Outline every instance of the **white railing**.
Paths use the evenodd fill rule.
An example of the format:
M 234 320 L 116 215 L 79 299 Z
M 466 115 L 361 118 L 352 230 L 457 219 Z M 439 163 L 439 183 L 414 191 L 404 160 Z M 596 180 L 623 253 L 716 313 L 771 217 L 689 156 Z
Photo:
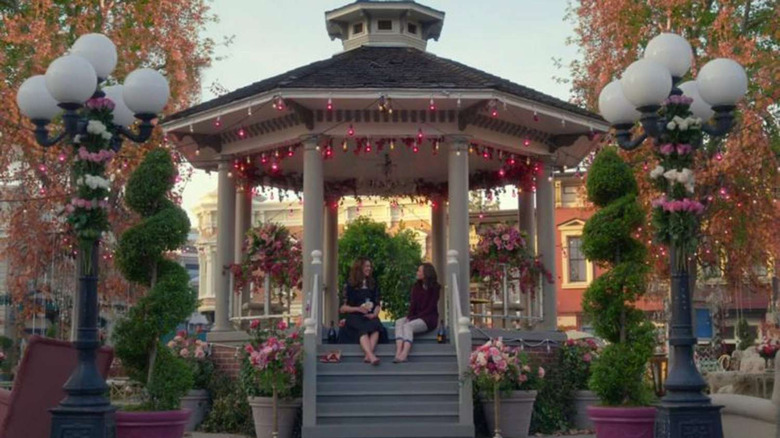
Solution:
M 539 275 L 532 290 L 522 290 L 517 268 L 502 264 L 503 276 L 501 288 L 501 299 L 495 293 L 488 297 L 489 302 L 481 305 L 482 311 L 477 311 L 478 305 L 470 315 L 473 324 L 478 327 L 484 327 L 488 322 L 492 322 L 492 328 L 511 328 L 512 324 L 520 322 L 533 326 L 542 322 L 544 318 L 543 311 L 543 276 Z M 519 295 L 515 299 L 511 298 L 510 289 L 519 290 Z M 521 305 L 519 309 L 511 309 L 512 305 Z M 501 304 L 501 309 L 496 309 L 496 304 Z M 500 325 L 496 325 L 497 320 L 503 323 Z
M 470 318 L 464 314 L 458 279 L 460 272 L 458 260 L 458 251 L 450 250 L 447 254 L 447 264 L 451 305 L 451 326 L 456 327 L 453 338 L 456 348 L 459 377 L 462 383 L 459 388 L 459 424 L 473 425 L 472 388 L 472 380 L 466 376 L 469 370 L 469 357 L 472 350 L 472 344 L 470 326 Z
M 321 331 L 320 300 L 321 290 L 320 279 L 322 275 L 322 252 L 316 249 L 312 254 L 311 270 L 312 274 L 312 283 L 306 286 L 311 287 L 311 291 L 306 300 L 308 309 L 303 310 L 306 314 L 304 336 L 304 356 L 303 363 L 304 367 L 303 378 L 303 426 L 316 426 L 316 399 L 317 377 L 317 349 L 321 341 Z

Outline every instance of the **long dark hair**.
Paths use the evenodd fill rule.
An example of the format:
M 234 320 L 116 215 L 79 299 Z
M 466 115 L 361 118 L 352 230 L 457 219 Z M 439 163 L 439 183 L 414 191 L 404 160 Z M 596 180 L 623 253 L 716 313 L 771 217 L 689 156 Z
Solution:
M 372 263 L 368 258 L 361 257 L 354 261 L 350 270 L 349 279 L 348 281 L 350 286 L 357 288 L 362 287 L 363 280 L 366 280 L 366 285 L 370 288 L 374 288 L 375 282 L 372 276 L 366 277 L 363 272 L 363 268 L 366 261 L 367 262 Z M 372 264 L 372 273 L 373 271 L 373 262 Z
M 419 281 L 423 287 L 427 290 L 434 290 L 440 287 L 437 278 L 437 274 L 434 266 L 430 263 L 424 263 L 421 265 L 423 268 L 423 279 Z

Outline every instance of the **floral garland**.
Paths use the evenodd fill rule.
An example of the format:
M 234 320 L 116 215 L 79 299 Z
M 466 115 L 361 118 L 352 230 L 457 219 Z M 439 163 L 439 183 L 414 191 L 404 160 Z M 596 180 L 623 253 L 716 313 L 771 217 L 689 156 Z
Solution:
M 539 274 L 544 275 L 548 282 L 551 282 L 551 274 L 543 266 L 540 259 L 529 251 L 527 244 L 527 236 L 522 232 L 503 223 L 495 226 L 483 229 L 478 232 L 479 240 L 472 253 L 472 265 L 482 281 L 486 284 L 490 290 L 496 292 L 500 290 L 505 275 L 504 266 L 508 266 L 507 272 L 514 270 L 518 273 L 518 285 L 523 292 L 534 293 L 538 282 Z M 511 286 L 515 286 L 513 281 Z
M 102 233 L 109 228 L 107 209 L 109 205 L 108 200 L 111 183 L 105 176 L 106 167 L 116 154 L 111 148 L 111 142 L 115 134 L 112 131 L 114 102 L 107 98 L 101 97 L 88 100 L 84 109 L 87 122 L 85 132 L 74 137 L 72 142 L 74 149 L 73 180 L 76 186 L 75 194 L 65 208 L 68 214 L 68 223 L 73 227 L 82 250 L 87 254 L 85 260 L 89 261 L 93 243 L 99 239 Z
M 303 261 L 301 243 L 293 239 L 288 229 L 281 225 L 274 223 L 268 223 L 248 230 L 244 245 L 244 259 L 241 264 L 235 264 L 230 267 L 235 279 L 234 290 L 238 294 L 248 283 L 254 283 L 255 287 L 262 285 L 265 277 L 269 276 L 273 285 L 289 289 L 301 287 Z
M 690 106 L 693 101 L 690 97 L 673 95 L 666 100 L 662 112 L 667 121 L 665 129 L 656 145 L 655 153 L 659 163 L 649 174 L 654 187 L 664 194 L 652 202 L 653 211 L 652 215 L 658 241 L 678 249 L 676 263 L 679 269 L 684 270 L 689 256 L 696 250 L 699 218 L 705 209 L 705 205 L 695 198 L 695 176 L 692 170 L 695 150 L 702 140 L 701 119 L 692 116 Z

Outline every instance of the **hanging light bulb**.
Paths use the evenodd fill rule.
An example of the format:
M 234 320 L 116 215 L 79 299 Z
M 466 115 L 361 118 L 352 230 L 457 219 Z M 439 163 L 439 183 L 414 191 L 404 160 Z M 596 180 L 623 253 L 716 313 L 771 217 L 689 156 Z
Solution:
M 437 153 L 438 153 L 440 146 L 440 142 L 438 138 L 434 141 L 434 152 Z
M 230 178 L 233 178 L 233 172 L 231 171 L 229 171 L 227 175 L 229 179 Z
M 348 143 L 346 139 L 344 139 L 342 143 L 342 148 L 344 152 L 347 152 L 348 150 Z
M 429 103 L 429 109 L 430 111 L 434 111 L 436 110 L 436 106 L 433 97 L 431 97 Z
M 42 173 L 46 173 L 47 171 L 47 166 L 43 163 L 42 163 L 38 165 L 38 170 Z
M 293 157 L 294 153 L 294 150 L 292 146 L 289 146 L 287 156 L 289 157 Z
M 221 116 L 217 116 L 217 117 L 214 122 L 214 127 L 218 129 L 222 127 L 222 125 Z
M 531 142 L 529 138 L 527 137 L 526 137 L 523 142 L 523 145 L 526 147 L 530 146 Z
M 192 133 L 194 132 L 194 129 L 192 124 L 189 124 L 189 132 Z
M 273 105 L 272 103 L 273 108 L 279 111 L 282 111 L 286 109 L 286 105 L 282 96 L 280 95 L 276 95 L 273 99 Z
M 326 108 L 328 111 L 332 111 L 333 109 L 333 104 L 332 99 L 333 98 L 329 97 L 327 103 Z
M 533 115 L 533 121 L 535 122 L 539 122 L 540 120 L 539 116 L 536 110 L 534 108 Z
M 418 143 L 422 142 L 424 138 L 424 134 L 422 128 L 418 128 L 417 135 L 417 139 Z
M 415 144 L 412 149 L 414 154 L 419 152 L 419 147 Z
M 251 104 L 247 109 L 247 116 L 252 116 L 252 109 Z
M 251 164 L 251 160 L 250 156 L 247 156 L 246 158 L 246 162 L 247 164 Z
M 462 104 L 461 98 L 460 94 L 457 99 L 456 104 L 457 108 L 460 109 Z
M 66 156 L 63 152 L 60 152 L 59 156 L 58 154 L 58 161 L 60 162 L 64 162 L 66 160 Z
M 723 156 L 720 151 L 718 151 L 715 156 L 715 157 L 717 161 L 721 161 L 723 160 Z
M 370 153 L 372 150 L 372 146 L 370 140 L 371 139 L 367 139 L 366 141 L 365 150 L 366 153 Z
M 271 165 L 271 170 L 275 172 L 279 170 L 279 166 L 277 162 L 275 160 Z
M 266 164 L 268 160 L 267 156 L 264 152 L 261 156 L 261 162 L 262 164 Z
M 239 129 L 237 135 L 238 133 L 239 138 L 244 139 L 246 135 L 246 133 L 243 127 Z
M 395 148 L 395 140 L 394 138 L 390 140 L 390 142 L 389 147 L 392 152 Z
M 643 171 L 647 171 L 649 167 L 647 161 L 644 161 L 643 165 L 642 168 L 643 166 Z
M 469 149 L 468 150 L 469 154 L 473 154 L 474 150 L 474 149 L 473 145 L 469 145 Z
M 349 137 L 353 137 L 355 133 L 355 132 L 354 128 L 352 124 L 350 124 L 347 130 L 347 134 Z
M 511 158 L 510 156 L 509 162 L 508 160 L 509 165 L 514 166 L 516 163 L 516 161 L 513 155 Z
M 506 173 L 504 169 L 502 168 L 498 170 L 499 177 L 504 178 Z

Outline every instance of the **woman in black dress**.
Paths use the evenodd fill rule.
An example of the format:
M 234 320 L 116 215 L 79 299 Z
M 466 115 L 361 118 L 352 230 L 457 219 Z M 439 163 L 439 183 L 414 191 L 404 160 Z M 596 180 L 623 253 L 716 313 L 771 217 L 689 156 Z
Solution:
M 380 332 L 382 327 L 379 317 L 380 309 L 380 295 L 375 281 L 372 276 L 372 265 L 369 260 L 361 258 L 354 262 L 350 272 L 348 283 L 345 288 L 344 304 L 340 308 L 341 313 L 346 314 L 345 321 L 347 328 L 358 333 L 360 345 L 365 354 L 364 362 L 378 365 L 380 361 L 373 353 L 379 341 Z

